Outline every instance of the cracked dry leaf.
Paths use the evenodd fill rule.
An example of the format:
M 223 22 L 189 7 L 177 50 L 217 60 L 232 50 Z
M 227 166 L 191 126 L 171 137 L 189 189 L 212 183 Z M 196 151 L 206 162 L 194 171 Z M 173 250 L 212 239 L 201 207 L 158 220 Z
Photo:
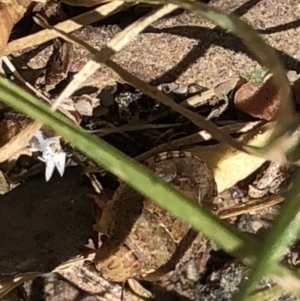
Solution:
M 247 177 L 261 166 L 266 160 L 240 151 L 224 143 L 219 143 L 219 144 L 208 146 L 194 146 L 191 148 L 184 150 L 190 152 L 197 156 L 207 163 L 213 173 L 217 186 L 218 192 L 221 192 L 231 187 L 239 181 Z M 272 134 L 274 127 L 274 123 L 270 123 L 252 131 L 248 134 L 243 136 L 240 140 L 249 145 L 256 146 L 264 146 Z

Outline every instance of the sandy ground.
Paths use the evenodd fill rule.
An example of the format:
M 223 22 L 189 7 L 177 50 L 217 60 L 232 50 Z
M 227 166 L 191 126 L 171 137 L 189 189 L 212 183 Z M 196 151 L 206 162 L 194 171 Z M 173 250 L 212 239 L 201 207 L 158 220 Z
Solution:
M 226 80 L 230 77 L 237 74 L 244 74 L 258 65 L 250 56 L 247 50 L 240 40 L 208 22 L 190 13 L 184 13 L 173 17 L 160 20 L 151 26 L 124 49 L 114 56 L 114 60 L 139 77 L 149 82 L 156 83 L 176 81 L 187 83 L 198 83 L 204 86 L 211 87 Z M 269 44 L 275 48 L 283 61 L 287 70 L 300 70 L 299 60 L 300 56 L 298 49 L 300 33 L 299 27 L 300 3 L 296 0 L 256 0 L 242 1 L 220 0 L 218 1 L 211 1 L 211 5 L 229 12 L 234 13 L 244 19 L 256 29 Z M 121 30 L 118 26 L 104 26 L 96 28 L 86 27 L 75 34 L 99 49 Z M 89 84 L 100 86 L 119 78 L 112 71 L 104 67 L 95 74 Z M 75 63 L 72 70 L 78 70 L 83 64 L 90 57 L 85 50 L 77 48 Z

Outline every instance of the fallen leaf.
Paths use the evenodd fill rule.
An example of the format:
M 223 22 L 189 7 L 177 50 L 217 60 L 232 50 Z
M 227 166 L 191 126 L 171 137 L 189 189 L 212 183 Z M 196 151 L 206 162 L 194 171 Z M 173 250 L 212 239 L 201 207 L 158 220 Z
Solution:
M 19 121 L 17 120 L 12 120 L 14 119 L 6 120 L 7 119 L 0 121 L 0 147 L 1 147 L 7 143 L 14 137 L 19 133 L 22 127 Z
M 4 50 L 11 32 L 14 25 L 22 18 L 24 14 L 27 10 L 29 6 L 32 2 L 31 0 L 21 0 L 23 1 L 15 0 L 0 0 L 0 26 L 1 30 L 0 41 L 0 53 Z
M 278 93 L 278 89 L 271 83 L 271 78 L 264 83 L 248 82 L 240 87 L 236 92 L 234 96 L 234 103 L 237 109 L 245 113 L 257 118 L 268 121 L 273 120 L 278 110 L 280 101 Z
M 260 167 L 266 160 L 240 151 L 224 143 L 219 143 L 219 144 L 208 146 L 194 146 L 191 148 L 185 150 L 190 152 L 197 156 L 207 163 L 211 170 L 217 184 L 218 192 L 222 192 L 248 176 Z M 255 130 L 248 134 L 243 136 L 241 140 L 251 146 L 264 146 L 270 137 L 274 127 L 272 122 Z
M 28 143 L 34 134 L 34 133 L 38 131 L 42 125 L 41 123 L 35 122 L 31 124 L 30 124 L 24 129 L 16 136 L 14 137 L 8 142 L 0 148 L 0 163 L 10 159 L 11 157 L 23 149 L 28 145 Z
M 0 195 L 6 194 L 6 193 L 10 191 L 10 186 L 7 180 L 7 179 L 2 171 L 0 171 Z

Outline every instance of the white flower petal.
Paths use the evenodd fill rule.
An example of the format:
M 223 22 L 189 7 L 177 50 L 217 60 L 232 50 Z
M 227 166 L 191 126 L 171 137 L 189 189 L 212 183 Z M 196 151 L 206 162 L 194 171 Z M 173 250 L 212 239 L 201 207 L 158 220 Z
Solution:
M 37 131 L 33 136 L 31 139 L 28 143 L 29 147 L 31 150 L 32 151 L 42 151 L 42 147 L 41 146 L 44 142 L 44 140 L 43 135 L 41 131 Z
M 65 170 L 66 162 L 66 154 L 65 152 L 61 152 L 54 155 L 54 162 L 57 169 L 61 177 L 63 176 Z
M 49 157 L 47 160 L 45 160 L 46 167 L 45 172 L 45 179 L 47 183 L 51 178 L 53 174 L 55 168 L 55 164 L 54 159 Z

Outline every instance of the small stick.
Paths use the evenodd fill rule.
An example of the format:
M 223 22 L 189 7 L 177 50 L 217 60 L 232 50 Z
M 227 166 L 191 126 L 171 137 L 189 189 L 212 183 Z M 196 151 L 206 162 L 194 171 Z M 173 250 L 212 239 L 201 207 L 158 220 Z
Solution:
M 276 205 L 284 201 L 284 198 L 280 196 L 274 196 L 266 198 L 265 198 L 258 200 L 252 200 L 244 204 L 237 205 L 220 211 L 219 213 L 218 211 L 218 217 L 221 219 L 226 219 L 228 218 L 238 216 L 247 213 L 263 209 Z

